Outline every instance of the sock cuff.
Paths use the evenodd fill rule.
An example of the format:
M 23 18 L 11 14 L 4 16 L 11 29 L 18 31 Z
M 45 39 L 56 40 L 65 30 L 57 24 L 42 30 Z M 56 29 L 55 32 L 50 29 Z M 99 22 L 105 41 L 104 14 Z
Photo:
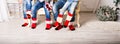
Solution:
M 31 10 L 29 10 L 25 13 L 30 14 L 31 14 Z
M 57 16 L 62 18 L 63 16 L 64 15 L 60 14 Z
M 57 22 L 61 23 L 63 18 L 59 17 L 57 18 Z
M 51 24 L 53 22 L 50 20 L 46 20 L 46 24 Z

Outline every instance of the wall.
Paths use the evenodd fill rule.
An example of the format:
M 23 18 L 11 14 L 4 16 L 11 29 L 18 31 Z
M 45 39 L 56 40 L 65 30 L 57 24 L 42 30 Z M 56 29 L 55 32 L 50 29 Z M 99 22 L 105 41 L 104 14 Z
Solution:
M 113 4 L 114 0 L 101 0 L 100 6 L 101 5 L 102 6 L 106 5 L 107 6 L 113 7 L 114 6 L 114 2 Z
M 81 11 L 94 11 L 94 8 L 95 10 L 98 4 L 99 0 L 81 0 L 81 6 L 80 4 L 81 8 Z
M 7 0 L 7 3 L 10 14 L 11 18 L 17 18 L 21 17 L 22 12 L 21 14 L 22 11 L 22 8 L 20 4 L 19 5 L 18 0 Z
M 18 3 L 18 0 L 7 0 L 8 3 Z

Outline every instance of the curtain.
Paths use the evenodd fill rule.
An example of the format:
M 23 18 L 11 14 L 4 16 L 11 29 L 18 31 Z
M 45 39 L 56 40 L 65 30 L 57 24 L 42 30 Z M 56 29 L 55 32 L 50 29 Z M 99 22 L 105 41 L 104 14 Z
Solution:
M 9 14 L 10 16 L 8 9 L 6 0 L 0 0 L 0 22 L 6 21 L 10 21 L 8 19 Z

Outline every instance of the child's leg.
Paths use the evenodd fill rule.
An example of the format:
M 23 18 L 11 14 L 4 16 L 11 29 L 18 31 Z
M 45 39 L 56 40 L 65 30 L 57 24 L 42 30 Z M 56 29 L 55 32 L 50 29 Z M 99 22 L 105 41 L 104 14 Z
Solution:
M 46 6 L 46 3 L 44 6 L 44 9 L 46 17 L 46 28 L 44 29 L 49 30 L 51 27 L 51 23 L 52 23 L 50 14 L 49 10 Z
M 58 14 L 60 9 L 64 6 L 65 2 L 57 1 L 59 2 L 56 2 L 53 6 L 53 10 L 54 20 L 56 21 Z
M 45 2 L 41 2 L 38 0 L 34 5 L 32 8 L 32 23 L 31 28 L 34 29 L 36 28 L 37 22 L 37 11 L 41 8 L 43 7 L 44 3 Z
M 23 3 L 23 10 L 24 20 L 24 24 L 22 24 L 22 27 L 29 26 L 30 24 L 31 12 L 31 6 L 32 8 L 31 1 L 33 0 L 24 0 Z
M 31 12 L 32 4 L 32 0 L 25 0 L 26 5 L 25 3 L 26 7 L 25 5 L 26 8 L 26 13 L 29 20 L 31 17 Z

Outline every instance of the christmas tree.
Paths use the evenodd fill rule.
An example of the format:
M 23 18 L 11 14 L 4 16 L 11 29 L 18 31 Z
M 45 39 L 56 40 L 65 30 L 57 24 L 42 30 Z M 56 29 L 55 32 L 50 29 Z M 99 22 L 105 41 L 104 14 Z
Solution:
M 114 0 L 114 5 L 115 3 L 114 7 L 110 7 L 109 5 L 107 6 L 99 6 L 101 7 L 97 10 L 96 14 L 99 20 L 104 21 L 116 21 L 118 19 L 118 15 L 116 14 L 120 13 L 117 11 L 120 10 L 118 6 L 119 6 L 120 0 Z

